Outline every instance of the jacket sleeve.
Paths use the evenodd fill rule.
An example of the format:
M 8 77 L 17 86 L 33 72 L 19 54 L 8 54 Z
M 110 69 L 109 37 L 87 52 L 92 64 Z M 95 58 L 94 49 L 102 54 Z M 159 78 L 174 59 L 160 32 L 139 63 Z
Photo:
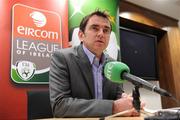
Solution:
M 100 116 L 101 117 L 109 115 L 113 114 L 112 113 L 112 108 L 113 100 L 108 100 L 86 99 L 82 99 L 74 98 L 71 96 L 71 92 L 69 76 L 69 68 L 66 59 L 63 54 L 64 53 L 56 52 L 52 55 L 50 69 L 49 78 L 49 82 L 50 98 L 52 109 L 55 118 L 56 117 L 96 117 Z

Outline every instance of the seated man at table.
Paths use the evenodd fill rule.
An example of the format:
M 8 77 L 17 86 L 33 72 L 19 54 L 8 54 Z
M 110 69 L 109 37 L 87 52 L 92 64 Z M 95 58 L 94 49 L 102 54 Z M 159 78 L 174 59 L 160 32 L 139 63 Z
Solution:
M 135 116 L 140 115 L 134 108 L 132 103 L 133 99 L 122 91 L 122 85 L 114 83 L 108 80 L 104 76 L 102 72 L 103 70 L 103 65 L 108 61 L 113 59 L 103 52 L 108 45 L 110 35 L 112 28 L 109 18 L 108 13 L 97 10 L 83 18 L 80 24 L 80 29 L 78 34 L 81 44 L 77 46 L 69 48 L 63 49 L 54 53 L 51 60 L 50 73 L 49 79 L 50 99 L 53 113 L 55 117 L 102 117 L 110 115 L 127 110 L 131 111 L 125 115 L 128 116 Z

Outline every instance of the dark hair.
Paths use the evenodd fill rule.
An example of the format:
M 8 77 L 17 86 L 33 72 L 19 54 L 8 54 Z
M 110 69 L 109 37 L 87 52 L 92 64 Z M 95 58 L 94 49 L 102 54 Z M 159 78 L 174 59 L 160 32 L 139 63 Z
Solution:
M 110 17 L 107 13 L 106 11 L 95 10 L 97 11 L 93 12 L 90 14 L 86 16 L 81 20 L 80 25 L 81 26 L 79 26 L 81 31 L 84 32 L 86 27 L 87 23 L 91 17 L 95 15 L 100 16 L 107 19 L 109 22 L 111 27 L 112 29 L 112 27 L 111 23 L 109 19 Z

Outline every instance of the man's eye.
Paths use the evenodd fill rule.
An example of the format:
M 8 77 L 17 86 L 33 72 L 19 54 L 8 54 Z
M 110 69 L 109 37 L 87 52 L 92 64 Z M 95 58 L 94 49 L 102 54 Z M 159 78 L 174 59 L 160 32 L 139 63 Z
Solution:
M 99 28 L 94 26 L 94 27 L 91 28 L 95 31 L 98 31 L 99 29 Z
M 104 29 L 103 32 L 108 34 L 112 31 L 111 30 L 107 28 L 108 29 Z
M 104 33 L 108 33 L 108 29 L 104 29 L 104 31 L 103 29 Z

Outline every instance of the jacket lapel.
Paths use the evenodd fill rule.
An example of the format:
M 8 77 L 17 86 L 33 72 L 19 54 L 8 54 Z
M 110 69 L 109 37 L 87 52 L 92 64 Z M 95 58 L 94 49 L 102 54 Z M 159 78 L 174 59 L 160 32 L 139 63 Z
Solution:
M 77 55 L 76 59 L 77 57 L 76 61 L 85 79 L 86 84 L 87 82 L 87 87 L 88 87 L 91 94 L 93 98 L 95 98 L 94 85 L 93 75 L 92 71 L 92 67 L 87 56 L 85 54 L 83 50 L 82 45 L 81 45 L 77 47 Z

